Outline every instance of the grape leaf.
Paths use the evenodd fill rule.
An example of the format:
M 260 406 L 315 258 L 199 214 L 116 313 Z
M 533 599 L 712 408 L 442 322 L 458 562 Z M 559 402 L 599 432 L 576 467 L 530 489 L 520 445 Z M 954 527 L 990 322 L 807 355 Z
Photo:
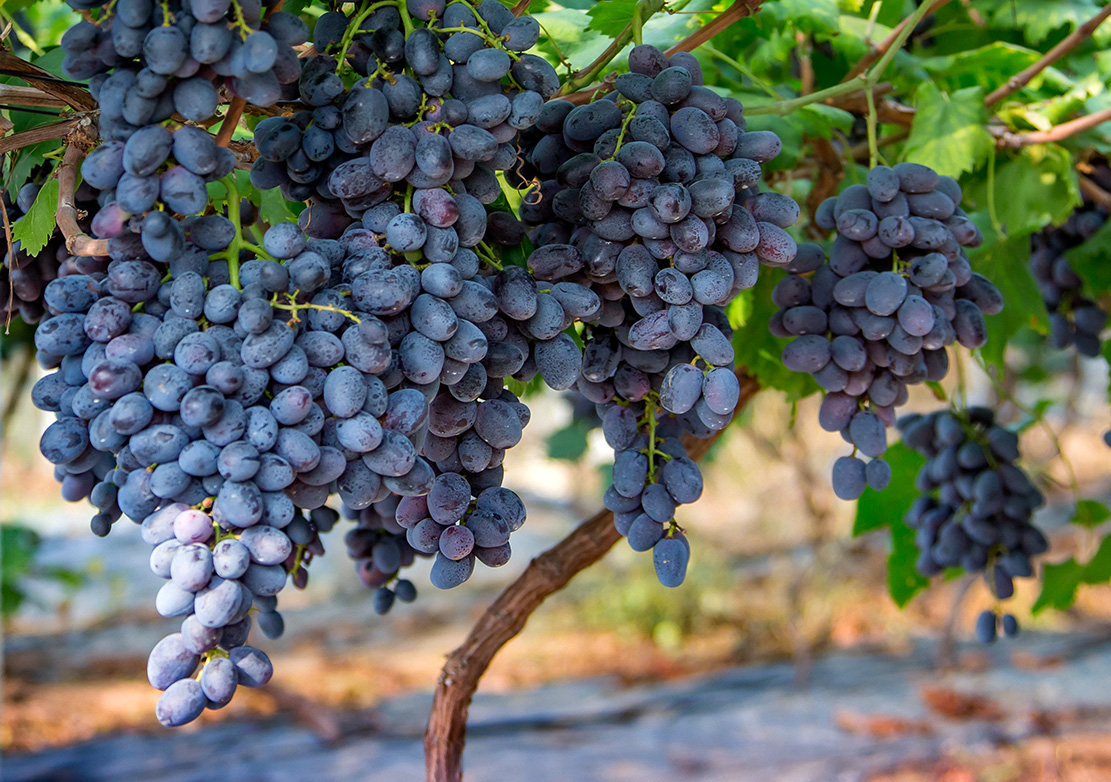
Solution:
M 986 160 L 992 149 L 993 139 L 984 127 L 988 119 L 982 88 L 971 87 L 946 95 L 933 82 L 925 81 L 919 87 L 916 94 L 917 109 L 905 152 L 906 160 L 929 166 L 942 173 L 957 177 L 964 172 L 974 170 Z
M 596 3 L 586 14 L 591 18 L 587 29 L 597 31 L 612 37 L 619 35 L 630 22 L 637 11 L 637 0 L 608 0 L 610 1 Z
M 930 583 L 927 579 L 918 573 L 915 566 L 918 554 L 914 539 L 915 532 L 903 522 L 903 518 L 919 494 L 914 485 L 917 473 L 925 461 L 924 457 L 899 442 L 889 447 L 883 457 L 892 468 L 891 486 L 881 492 L 867 488 L 857 504 L 853 530 L 854 537 L 886 527 L 890 530 L 891 546 L 888 562 L 888 588 L 892 598 L 901 608 Z
M 1104 584 L 1111 580 L 1111 537 L 1105 537 L 1090 560 L 1085 564 L 1078 563 L 1075 558 L 1070 558 L 1058 564 L 1048 564 L 1043 567 L 1042 588 L 1038 598 L 1031 609 L 1031 613 L 1036 614 L 1047 608 L 1065 610 L 1073 604 L 1078 588 L 1081 584 L 1096 585 Z
M 1041 54 L 1034 50 L 1004 41 L 994 41 L 988 45 L 947 55 L 922 58 L 918 64 L 929 73 L 933 83 L 954 90 L 976 86 L 991 88 L 1003 83 L 1014 74 L 1022 71 L 1040 58 Z M 1035 87 L 1046 77 L 1042 74 L 1033 83 Z
M 31 256 L 36 255 L 42 251 L 53 235 L 56 225 L 56 216 L 58 205 L 59 184 L 57 179 L 51 175 L 44 184 L 27 214 L 12 225 L 12 239 L 20 242 L 24 251 Z
M 1038 45 L 1063 28 L 1072 31 L 1102 10 L 1102 3 L 1092 0 L 1054 0 L 1050 3 L 1043 0 L 995 0 L 988 5 L 994 5 L 995 9 L 990 18 L 993 26 L 1010 30 L 1017 26 L 1022 29 L 1029 42 Z M 1097 43 L 1105 43 L 1109 34 L 1106 29 L 1098 29 L 1092 36 Z
M 1059 564 L 1046 564 L 1042 570 L 1042 587 L 1039 596 L 1031 609 L 1031 614 L 1036 614 L 1048 607 L 1058 610 L 1063 610 L 1071 606 L 1075 598 L 1076 592 L 1084 573 L 1084 567 L 1071 558 Z
M 286 200 L 278 189 L 271 190 L 256 191 L 259 195 L 258 207 L 261 219 L 268 226 L 272 226 L 282 222 L 297 222 L 297 214 L 302 210 L 298 209 L 296 214 L 290 207 L 303 207 L 303 204 L 297 203 L 292 204 Z
M 852 534 L 856 537 L 870 531 L 891 525 L 896 522 L 902 525 L 902 518 L 918 496 L 918 491 L 915 487 L 916 476 L 925 461 L 921 455 L 901 443 L 895 443 L 890 446 L 884 456 L 892 470 L 891 486 L 881 492 L 867 488 L 858 502 Z
M 1111 518 L 1111 511 L 1104 504 L 1094 500 L 1080 500 L 1077 505 L 1074 515 L 1069 522 L 1088 527 L 1094 527 Z
M 548 439 L 548 454 L 550 458 L 569 461 L 577 461 L 586 453 L 588 445 L 587 436 L 591 427 L 586 421 L 578 420 L 573 420 L 566 426 L 553 432 Z
M 777 2 L 768 4 L 762 11 L 761 15 L 778 21 L 792 30 L 800 30 L 805 32 L 836 33 L 840 31 L 839 26 L 841 14 L 838 2 L 834 0 L 777 0 Z
M 7 191 L 15 195 L 30 178 L 32 171 L 46 160 L 45 154 L 61 149 L 64 145 L 64 140 L 59 139 L 55 141 L 46 141 L 12 152 L 15 161 L 11 168 L 11 173 L 7 183 Z
M 732 342 L 735 352 L 736 365 L 743 367 L 760 381 L 762 386 L 787 392 L 788 399 L 794 400 L 807 396 L 817 390 L 818 386 L 810 375 L 794 372 L 783 366 L 781 355 L 787 340 L 773 337 L 768 329 L 769 319 L 777 309 L 771 299 L 771 294 L 779 277 L 762 268 L 759 280 L 754 288 L 740 293 L 726 310 L 731 322 L 736 324 Z
M 981 355 L 990 365 L 1001 367 L 1008 342 L 1024 327 L 1031 327 L 1044 332 L 1048 323 L 1048 316 L 1042 299 L 1027 265 L 1029 254 L 1029 236 L 1025 233 L 1001 238 L 990 226 L 986 215 L 977 212 L 972 218 L 983 227 L 984 241 L 981 247 L 969 251 L 973 267 L 997 285 L 1004 298 L 1004 310 L 996 315 L 986 316 L 988 342 L 981 350 Z
M 1106 292 L 1111 291 L 1111 221 L 1105 223 L 1097 232 L 1077 247 L 1068 250 L 1063 254 L 1069 261 L 1073 269 L 1084 282 L 1084 293 L 1090 297 L 1095 298 Z

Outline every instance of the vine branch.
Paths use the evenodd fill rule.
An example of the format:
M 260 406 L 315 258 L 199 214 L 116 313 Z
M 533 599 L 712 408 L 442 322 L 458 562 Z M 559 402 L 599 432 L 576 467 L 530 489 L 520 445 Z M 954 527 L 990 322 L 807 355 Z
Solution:
M 1097 14 L 1080 26 L 1031 66 L 1012 77 L 1002 86 L 990 93 L 985 99 L 985 105 L 989 108 L 994 106 L 1029 83 L 1037 75 L 1077 46 L 1082 41 L 1090 37 L 1094 32 L 1111 14 L 1111 2 Z
M 83 232 L 78 224 L 77 210 L 74 202 L 77 164 L 85 156 L 77 145 L 69 145 L 66 150 L 62 163 L 58 169 L 59 193 L 58 198 L 57 224 L 64 238 L 67 249 L 74 255 L 91 257 L 108 255 L 108 239 L 94 239 Z
M 32 128 L 24 131 L 0 138 L 0 155 L 40 143 L 40 142 L 65 138 L 81 124 L 81 119 L 74 117 L 57 122 Z
M 586 103 L 605 85 L 586 88 L 597 76 L 617 55 L 632 38 L 632 21 L 594 62 L 572 75 L 557 96 L 574 103 Z M 705 25 L 690 35 L 667 49 L 665 54 L 669 56 L 680 51 L 690 52 L 740 19 L 756 14 L 764 0 L 735 0 L 734 4 Z
M 0 85 L 0 100 L 23 106 L 58 107 L 65 107 L 69 105 L 67 102 L 36 87 L 26 87 L 10 85 Z
M 564 587 L 575 575 L 601 559 L 620 539 L 610 511 L 601 511 L 583 522 L 564 539 L 532 560 L 518 579 L 505 589 L 477 621 L 462 644 L 448 656 L 435 690 L 433 704 L 425 736 L 426 773 L 428 782 L 459 782 L 462 778 L 462 755 L 465 739 L 468 708 L 482 676 L 499 650 L 522 630 L 532 613 L 550 596 Z M 737 411 L 744 408 L 761 387 L 755 379 L 739 367 L 736 372 L 742 386 Z M 703 440 L 684 438 L 690 457 L 696 461 L 703 458 L 717 436 Z
M 0 71 L 6 75 L 16 76 L 42 91 L 58 99 L 68 106 L 80 111 L 89 111 L 97 108 L 96 102 L 86 88 L 79 84 L 62 80 L 42 68 L 24 60 L 10 52 L 0 50 Z
M 897 51 L 913 29 L 924 16 L 935 12 L 952 0 L 935 0 L 922 15 L 916 13 L 902 20 L 890 33 L 884 40 L 874 46 L 849 72 L 842 81 L 849 81 L 858 77 L 867 71 L 877 60 L 888 55 L 889 51 Z M 914 19 L 914 24 L 907 30 L 909 23 Z M 906 30 L 906 36 L 902 35 Z
M 756 14 L 764 0 L 735 0 L 732 6 L 691 35 L 670 47 L 664 53 L 669 56 L 680 51 L 690 52 L 741 19 Z
M 246 101 L 242 98 L 237 97 L 232 100 L 226 113 L 216 138 L 217 145 L 223 147 L 227 147 L 237 126 L 246 106 Z
M 1043 143 L 1051 143 L 1061 141 L 1111 120 L 1111 107 L 1062 123 L 1044 131 L 1035 131 L 1015 133 L 1002 128 L 990 128 L 997 138 L 996 147 L 1003 149 L 1017 149 Z

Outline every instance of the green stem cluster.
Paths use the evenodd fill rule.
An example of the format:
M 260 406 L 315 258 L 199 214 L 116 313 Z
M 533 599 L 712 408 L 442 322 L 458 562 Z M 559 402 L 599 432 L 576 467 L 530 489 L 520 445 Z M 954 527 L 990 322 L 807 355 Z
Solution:
M 403 12 L 405 3 L 398 0 L 380 0 L 380 2 L 364 4 L 356 15 L 351 21 L 341 38 L 339 52 L 337 56 L 337 72 L 345 68 L 347 52 L 362 24 L 371 14 L 382 8 L 392 6 L 397 7 Z
M 649 441 L 648 446 L 643 452 L 648 456 L 648 483 L 655 483 L 657 479 L 656 472 L 656 457 L 660 457 L 665 461 L 670 460 L 671 456 L 658 448 L 657 426 L 659 422 L 658 415 L 659 402 L 656 393 L 652 392 L 645 399 L 645 413 L 639 424 L 648 431 Z
M 209 257 L 213 259 L 223 259 L 228 262 L 230 282 L 237 289 L 242 289 L 239 278 L 239 255 L 242 250 L 246 250 L 265 260 L 274 260 L 263 248 L 244 238 L 244 232 L 241 220 L 240 197 L 238 189 L 235 184 L 233 176 L 229 175 L 220 180 L 227 191 L 227 204 L 228 218 L 232 223 L 235 229 L 235 236 L 227 249 Z
M 838 85 L 793 99 L 771 103 L 746 109 L 746 114 L 752 116 L 768 114 L 784 116 L 804 107 L 864 89 L 868 107 L 867 122 L 870 166 L 875 167 L 879 159 L 877 131 L 877 115 L 873 91 L 883 73 L 914 30 L 930 9 L 931 3 L 924 2 L 918 6 L 896 38 L 878 62 L 863 74 Z M 732 62 L 735 68 L 739 63 Z
M 503 265 L 497 259 L 496 254 L 493 249 L 483 241 L 476 245 L 473 249 L 482 262 L 499 271 L 503 270 Z

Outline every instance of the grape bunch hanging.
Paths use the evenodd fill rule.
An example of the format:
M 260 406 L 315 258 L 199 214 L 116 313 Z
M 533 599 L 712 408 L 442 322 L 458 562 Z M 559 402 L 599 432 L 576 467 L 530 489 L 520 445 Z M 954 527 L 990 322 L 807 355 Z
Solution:
M 353 14 L 325 13 L 311 30 L 300 18 L 252 1 L 73 3 L 88 14 L 63 37 L 66 75 L 87 80 L 99 107 L 99 141 L 81 160 L 81 229 L 97 250 L 81 258 L 55 243 L 34 258 L 14 253 L 11 274 L 41 281 L 19 286 L 20 306 L 34 322 L 38 362 L 50 372 L 32 388 L 33 403 L 56 416 L 39 443 L 68 500 L 93 503 L 92 530 L 104 536 L 126 515 L 151 549 L 150 568 L 165 581 L 154 601 L 161 615 L 182 620 L 150 653 L 147 678 L 163 693 L 156 712 L 163 725 L 182 725 L 229 702 L 238 686 L 263 686 L 273 673 L 270 661 L 249 639 L 254 625 L 271 638 L 285 629 L 276 598 L 288 582 L 303 588 L 328 535 L 346 518 L 345 547 L 380 614 L 417 596 L 404 570 L 419 557 L 433 557 L 430 581 L 443 590 L 465 583 L 478 563 L 497 568 L 510 560 L 510 537 L 526 520 L 525 505 L 502 482 L 505 453 L 519 442 L 531 412 L 505 385 L 538 377 L 555 390 L 575 389 L 594 406 L 616 459 L 606 503 L 635 550 L 651 551 L 661 582 L 676 587 L 684 578 L 690 551 L 674 508 L 699 499 L 703 480 L 680 435 L 708 436 L 728 424 L 740 396 L 724 305 L 755 283 L 759 265 L 787 266 L 797 250 L 786 230 L 799 215 L 791 199 L 758 191 L 762 165 L 779 152 L 772 132 L 746 132 L 741 103 L 704 88 L 697 59 L 637 45 L 614 91 L 580 107 L 554 98 L 561 84 L 552 66 L 532 53 L 540 25 L 494 1 L 377 3 Z M 263 223 L 235 184 L 245 158 L 205 129 L 224 97 L 272 114 L 254 127 L 251 185 L 306 204 L 296 222 Z M 500 206 L 504 181 L 524 192 L 520 218 Z M 503 263 L 508 247 L 532 244 L 524 266 Z

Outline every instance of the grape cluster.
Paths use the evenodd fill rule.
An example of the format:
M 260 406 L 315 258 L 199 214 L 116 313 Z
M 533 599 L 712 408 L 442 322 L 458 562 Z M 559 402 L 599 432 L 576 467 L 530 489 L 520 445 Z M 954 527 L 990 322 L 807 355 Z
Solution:
M 1004 600 L 1014 595 L 1014 578 L 1034 576 L 1032 558 L 1048 550 L 1047 538 L 1030 521 L 1035 510 L 1044 504 L 1045 498 L 1016 463 L 1020 456 L 1017 436 L 996 423 L 993 410 L 973 406 L 967 410 L 947 409 L 925 415 L 911 414 L 898 420 L 904 444 L 928 458 L 918 475 L 916 485 L 922 493 L 904 517 L 908 526 L 915 530 L 915 542 L 921 553 L 915 566 L 925 576 L 935 576 L 948 568 L 959 567 L 969 572 L 982 572 L 994 598 Z M 995 613 L 986 610 L 977 625 L 977 636 L 986 642 L 994 639 Z M 1002 617 L 1005 634 L 1012 636 L 1018 627 L 1013 618 Z
M 832 483 L 838 498 L 856 500 L 868 486 L 881 491 L 891 481 L 890 467 L 881 458 L 887 447 L 886 428 L 895 424 L 895 408 L 907 402 L 907 386 L 944 379 L 950 365 L 946 348 L 956 342 L 969 349 L 981 348 L 986 340 L 985 316 L 1001 312 L 1004 300 L 993 282 L 973 271 L 963 248 L 979 246 L 982 234 L 959 207 L 963 195 L 956 181 L 920 164 L 902 163 L 890 168 L 880 165 L 869 172 L 866 185 L 853 185 L 821 204 L 814 217 L 819 228 L 837 231 L 828 260 L 815 244 L 801 249 L 789 276 L 780 281 L 772 295 L 779 310 L 769 323 L 773 335 L 794 338 L 783 350 L 783 364 L 793 371 L 810 373 L 825 391 L 818 420 L 825 431 L 838 432 L 854 447 L 852 455 L 840 457 L 833 466 Z M 867 464 L 857 454 L 871 458 Z
M 50 372 L 32 390 L 33 403 L 56 416 L 39 443 L 70 501 L 87 497 L 97 509 L 90 526 L 104 536 L 124 514 L 140 525 L 154 572 L 167 579 L 155 602 L 161 615 L 183 618 L 182 632 L 166 637 L 152 652 L 148 671 L 152 684 L 166 691 L 157 711 L 160 722 L 177 726 L 227 702 L 237 683 L 258 687 L 271 675 L 265 654 L 246 646 L 252 605 L 263 633 L 275 638 L 284 629 L 275 598 L 288 580 L 304 588 L 311 559 L 324 553 L 321 538 L 341 517 L 325 503 L 336 494 L 355 527 L 346 534 L 347 550 L 379 613 L 416 597 L 416 588 L 399 574 L 419 556 L 435 556 L 430 581 L 445 590 L 467 581 L 477 560 L 496 568 L 510 558 L 509 536 L 526 521 L 523 502 L 502 485 L 504 451 L 518 442 L 531 414 L 503 382 L 522 373 L 539 345 L 571 341 L 565 334 L 537 337 L 504 313 L 495 290 L 521 268 L 499 271 L 491 243 L 519 244 L 525 231 L 508 212 L 486 212 L 499 186 L 493 172 L 516 163 L 516 129 L 528 126 L 558 82 L 550 65 L 520 51 L 534 44 L 538 25 L 489 2 L 455 20 L 483 49 L 513 59 L 509 72 L 494 77 L 477 49 L 461 61 L 455 45 L 447 92 L 422 88 L 414 113 L 400 108 L 391 89 L 421 67 L 421 55 L 448 49 L 445 6 L 425 3 L 385 8 L 393 22 L 347 39 L 340 27 L 341 49 L 400 39 L 405 58 L 383 56 L 375 76 L 347 90 L 319 69 L 321 55 L 297 62 L 297 77 L 288 81 L 272 62 L 266 74 L 281 77 L 282 94 L 312 108 L 293 115 L 301 153 L 309 130 L 336 119 L 331 137 L 338 154 L 323 158 L 301 224 L 277 223 L 260 232 L 254 207 L 239 198 L 231 174 L 237 158 L 203 129 L 168 119 L 198 119 L 173 101 L 195 73 L 217 86 L 232 68 L 230 91 L 257 105 L 273 102 L 235 69 L 258 64 L 259 28 L 282 47 L 307 40 L 307 27 L 278 13 L 225 4 L 222 20 L 204 21 L 197 2 L 143 13 L 116 3 L 96 23 L 81 21 L 67 40 L 67 70 L 93 77 L 103 140 L 82 162 L 84 185 L 98 204 L 85 230 L 107 243 L 107 257 L 74 259 L 72 273 L 49 282 L 42 295 L 46 312 L 35 334 L 38 361 Z M 219 27 L 232 36 L 231 52 L 196 69 L 164 74 L 165 47 L 152 44 L 122 59 L 103 58 L 111 34 L 128 26 L 169 46 L 183 33 L 195 49 L 198 30 Z M 276 117 L 258 125 L 260 159 L 251 176 L 282 171 L 287 180 L 255 184 L 287 190 L 300 159 L 265 168 L 287 121 Z M 146 83 L 161 83 L 159 113 L 127 113 Z M 224 213 L 211 208 L 207 186 L 218 181 L 229 192 Z M 422 181 L 418 162 L 436 159 L 444 171 Z M 410 121 L 417 112 L 429 115 L 418 139 Z M 336 13 L 319 23 L 337 26 Z M 418 11 L 428 26 L 412 25 Z
M 126 140 L 136 129 L 175 118 L 201 122 L 213 116 L 220 101 L 221 89 L 254 105 L 269 106 L 284 98 L 296 97 L 296 84 L 301 76 L 301 66 L 293 47 L 307 41 L 309 28 L 297 15 L 263 8 L 262 0 L 179 0 L 158 4 L 150 0 L 117 0 L 108 4 L 96 20 L 86 19 L 69 28 L 61 40 L 64 73 L 73 79 L 86 80 L 100 110 L 101 138 Z M 70 0 L 71 5 L 85 12 L 105 7 L 107 0 Z
M 1094 204 L 1088 204 L 1074 212 L 1062 227 L 1049 227 L 1031 237 L 1031 254 L 1029 265 L 1049 314 L 1050 340 L 1053 347 L 1060 349 L 1074 346 L 1081 355 L 1095 357 L 1100 355 L 1102 347 L 1101 333 L 1108 323 L 1108 313 L 1082 293 L 1083 283 L 1064 254 L 1068 250 L 1081 245 L 1095 234 L 1107 220 L 1107 212 Z
M 522 164 L 510 173 L 529 183 L 520 212 L 536 248 L 527 262 L 540 290 L 516 273 L 496 289 L 507 305 L 519 287 L 528 297 L 511 312 L 537 338 L 557 334 L 575 320 L 582 322 L 580 354 L 571 340 L 536 345 L 536 369 L 552 388 L 574 388 L 595 404 L 609 444 L 615 449 L 614 481 L 605 498 L 619 528 L 636 550 L 652 550 L 661 582 L 673 587 L 682 581 L 690 549 L 674 519 L 675 505 L 696 501 L 702 490 L 701 475 L 678 441 L 683 431 L 705 438 L 729 424 L 741 391 L 733 369 L 732 332 L 723 309 L 741 290 L 754 286 L 760 264 L 783 267 L 794 260 L 797 245 L 784 229 L 796 221 L 799 207 L 785 195 L 758 191 L 762 165 L 780 152 L 781 142 L 771 131 L 746 132 L 742 104 L 705 87 L 698 60 L 686 52 L 667 57 L 657 48 L 643 44 L 630 51 L 628 72 L 617 77 L 613 91 L 580 107 L 559 99 L 545 104 L 534 128 L 524 133 Z
M 486 217 L 480 205 L 493 203 L 502 192 L 495 173 L 515 166 L 517 133 L 535 122 L 543 104 L 560 86 L 554 69 L 543 59 L 525 52 L 538 40 L 539 24 L 529 16 L 515 18 L 498 0 L 486 0 L 474 10 L 464 4 L 427 4 L 409 13 L 428 22 L 405 37 L 400 9 L 389 5 L 351 19 L 336 11 L 323 15 L 315 29 L 315 55 L 307 59 L 297 88 L 304 109 L 289 117 L 267 118 L 255 128 L 255 143 L 260 155 L 252 170 L 252 182 L 261 189 L 279 188 L 289 200 L 313 200 L 300 223 L 311 235 L 332 238 L 371 208 L 410 188 L 418 193 L 450 187 L 450 193 L 463 196 L 462 219 Z M 411 207 L 422 220 L 397 226 L 394 237 L 404 251 L 418 251 L 424 243 L 450 258 L 454 207 L 445 213 L 446 190 L 441 197 Z M 362 76 L 348 91 L 339 75 L 348 69 Z M 473 225 L 467 236 L 483 238 Z
M 8 323 L 15 315 L 28 324 L 36 324 L 45 312 L 46 306 L 43 299 L 45 287 L 58 276 L 105 271 L 106 265 L 97 259 L 71 256 L 66 249 L 59 232 L 55 232 L 45 247 L 34 255 L 27 252 L 16 239 L 4 257 L 0 272 L 0 323 Z M 21 186 L 13 202 L 5 191 L 1 208 L 7 211 L 9 224 L 14 231 L 16 225 L 30 209 L 36 198 L 48 173 L 43 167 L 32 173 L 31 181 Z M 85 211 L 96 207 L 96 192 L 83 182 L 77 189 L 74 202 Z M 90 219 L 86 216 L 82 223 L 87 228 Z

